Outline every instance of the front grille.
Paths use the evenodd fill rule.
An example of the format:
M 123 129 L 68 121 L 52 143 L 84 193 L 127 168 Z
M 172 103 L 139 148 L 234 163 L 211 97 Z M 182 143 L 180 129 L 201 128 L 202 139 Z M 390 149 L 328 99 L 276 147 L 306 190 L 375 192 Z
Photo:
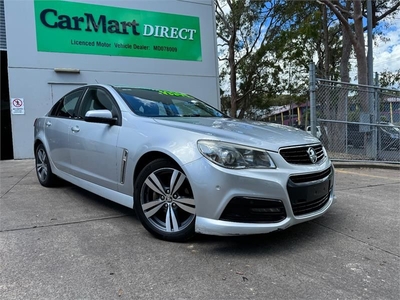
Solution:
M 324 196 L 320 198 L 316 199 L 312 201 L 301 203 L 301 202 L 294 204 L 292 202 L 292 209 L 295 216 L 306 214 L 316 211 L 322 208 L 327 203 L 329 199 L 330 193 L 329 193 Z
M 309 155 L 307 151 L 310 147 L 313 148 L 316 153 L 317 157 L 317 161 L 315 163 L 319 162 L 320 161 L 325 157 L 324 153 L 323 148 L 321 144 L 313 144 L 315 145 L 297 147 L 283 148 L 279 150 L 279 152 L 284 159 L 289 163 L 294 164 L 312 164 L 312 162 Z
M 229 203 L 224 210 L 219 220 L 246 223 L 274 223 L 282 221 L 286 218 L 286 211 L 283 204 L 281 200 L 265 199 L 257 199 L 245 197 L 234 197 Z
M 332 168 L 330 167 L 324 171 L 317 173 L 308 174 L 302 175 L 290 176 L 289 180 L 290 179 L 293 183 L 302 183 L 315 181 L 324 179 L 325 178 L 331 174 L 332 170 Z

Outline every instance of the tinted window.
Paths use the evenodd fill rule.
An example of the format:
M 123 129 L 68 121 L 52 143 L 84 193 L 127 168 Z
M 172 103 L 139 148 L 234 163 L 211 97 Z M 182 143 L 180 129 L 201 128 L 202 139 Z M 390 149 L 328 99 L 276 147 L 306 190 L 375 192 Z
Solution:
M 83 89 L 79 89 L 81 90 L 74 91 L 69 94 L 65 96 L 57 102 L 50 113 L 51 116 L 63 117 L 70 118 L 75 116 L 74 111 L 80 97 L 83 91 Z
M 116 89 L 134 113 L 142 116 L 155 117 L 225 117 L 223 113 L 202 101 L 194 97 L 187 94 L 175 92 L 128 88 L 116 88 Z
M 115 105 L 111 97 L 108 93 L 101 89 L 97 88 L 90 88 L 85 95 L 82 102 L 78 115 L 82 119 L 88 111 L 91 110 L 110 110 L 115 118 L 117 115 L 117 110 Z

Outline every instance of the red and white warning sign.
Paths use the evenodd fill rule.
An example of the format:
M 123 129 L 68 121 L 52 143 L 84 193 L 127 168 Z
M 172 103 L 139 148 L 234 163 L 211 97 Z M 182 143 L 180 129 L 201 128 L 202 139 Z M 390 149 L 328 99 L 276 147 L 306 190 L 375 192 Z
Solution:
M 23 114 L 25 113 L 24 108 L 24 99 L 22 98 L 11 98 L 11 113 L 14 114 Z

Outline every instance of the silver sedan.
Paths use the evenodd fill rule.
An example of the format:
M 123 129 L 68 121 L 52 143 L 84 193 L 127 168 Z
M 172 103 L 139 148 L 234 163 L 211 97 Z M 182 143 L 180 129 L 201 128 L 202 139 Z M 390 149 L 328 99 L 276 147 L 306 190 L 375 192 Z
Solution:
M 143 226 L 156 237 L 171 241 L 183 241 L 192 237 L 195 232 L 216 235 L 237 235 L 266 233 L 287 228 L 292 225 L 319 217 L 329 209 L 334 201 L 334 168 L 319 140 L 301 130 L 295 128 L 261 122 L 232 119 L 211 106 L 188 94 L 161 90 L 103 85 L 87 85 L 72 91 L 60 99 L 45 116 L 35 120 L 34 133 L 34 150 L 37 176 L 40 184 L 47 187 L 55 185 L 60 178 L 105 198 L 134 209 Z

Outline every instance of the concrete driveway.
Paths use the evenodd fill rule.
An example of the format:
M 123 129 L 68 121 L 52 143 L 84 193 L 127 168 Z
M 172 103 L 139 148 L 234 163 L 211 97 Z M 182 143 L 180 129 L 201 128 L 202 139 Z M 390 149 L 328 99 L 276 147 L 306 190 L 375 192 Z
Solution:
M 199 235 L 188 243 L 170 243 L 155 239 L 146 232 L 132 211 L 66 183 L 57 188 L 47 189 L 40 186 L 35 176 L 33 160 L 1 161 L 0 238 L 0 299 L 397 299 L 400 292 L 400 169 L 352 168 L 337 168 L 336 194 L 338 201 L 326 215 L 316 220 L 292 227 L 284 231 L 264 235 L 240 237 L 216 237 Z

